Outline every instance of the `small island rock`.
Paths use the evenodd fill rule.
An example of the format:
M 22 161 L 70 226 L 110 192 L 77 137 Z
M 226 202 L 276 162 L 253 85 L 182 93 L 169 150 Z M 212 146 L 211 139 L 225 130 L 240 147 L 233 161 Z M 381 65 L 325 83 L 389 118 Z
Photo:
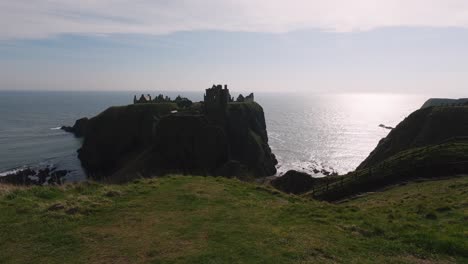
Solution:
M 287 172 L 282 176 L 277 178 L 271 181 L 272 186 L 282 191 L 287 193 L 300 194 L 304 193 L 312 189 L 315 183 L 316 185 L 317 180 L 310 175 L 306 173 L 293 170 Z

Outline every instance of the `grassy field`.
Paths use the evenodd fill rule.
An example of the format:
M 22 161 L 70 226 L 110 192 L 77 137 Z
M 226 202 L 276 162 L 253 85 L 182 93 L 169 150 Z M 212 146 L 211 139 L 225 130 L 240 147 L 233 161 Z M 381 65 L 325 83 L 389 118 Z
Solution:
M 124 185 L 105 185 L 85 183 L 60 187 L 22 187 L 0 186 L 0 263 L 468 263 L 468 177 L 457 177 L 443 180 L 418 182 L 390 188 L 382 192 L 374 193 L 339 204 L 331 204 L 283 194 L 266 187 L 224 178 L 179 176 L 140 180 Z

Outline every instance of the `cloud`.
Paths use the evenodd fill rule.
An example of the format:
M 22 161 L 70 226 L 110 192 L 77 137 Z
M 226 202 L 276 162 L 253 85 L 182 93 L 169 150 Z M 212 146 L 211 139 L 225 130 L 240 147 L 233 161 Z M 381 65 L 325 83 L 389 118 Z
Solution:
M 0 39 L 45 38 L 61 34 L 113 34 L 118 33 L 129 34 L 166 34 L 181 31 L 210 30 L 233 31 L 266 32 L 278 33 L 311 28 L 326 31 L 347 32 L 369 30 L 382 27 L 407 26 L 438 27 L 468 27 L 468 1 L 464 0 L 290 0 L 147 0 L 16 0 L 0 0 Z

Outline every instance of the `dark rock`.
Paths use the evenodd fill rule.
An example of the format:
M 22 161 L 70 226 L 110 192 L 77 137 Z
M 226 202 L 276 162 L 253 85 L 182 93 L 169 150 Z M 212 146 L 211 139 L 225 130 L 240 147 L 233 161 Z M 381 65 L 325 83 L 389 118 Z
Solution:
M 273 176 L 276 172 L 277 159 L 269 146 L 264 113 L 262 108 L 258 103 L 250 102 L 252 103 L 234 104 L 229 104 L 227 110 L 227 122 L 226 127 L 230 149 L 230 159 L 238 161 L 245 165 L 252 174 L 257 177 Z
M 230 177 L 240 177 L 247 176 L 247 169 L 241 162 L 233 160 L 230 160 L 216 170 L 215 175 L 219 176 Z
M 63 184 L 64 181 L 63 180 L 66 175 L 72 171 L 66 170 L 58 170 L 56 171 L 52 171 L 54 172 L 50 173 L 50 177 L 47 182 L 48 182 L 49 185 L 59 184 Z
M 37 172 L 29 168 L 26 169 L 20 170 L 16 172 L 0 177 L 0 183 L 6 183 L 16 185 L 31 185 L 35 183 L 30 179 L 30 176 L 35 176 Z
M 384 124 L 380 124 L 379 127 L 390 130 L 395 129 L 393 127 L 382 125 Z
M 228 144 L 226 134 L 220 127 L 216 126 L 210 125 L 204 116 L 188 115 L 172 115 L 162 118 L 157 128 L 155 136 L 155 143 L 153 149 L 153 153 L 157 153 L 159 157 L 158 168 L 163 170 L 172 171 L 179 171 L 188 174 L 212 174 L 215 169 L 223 165 L 228 159 Z
M 51 170 L 48 168 L 44 168 L 46 169 L 40 169 L 37 174 L 36 176 L 38 177 L 39 181 L 39 185 L 40 185 L 44 184 L 49 176 Z
M 277 178 L 271 181 L 272 186 L 282 191 L 287 193 L 300 194 L 304 193 L 312 189 L 317 180 L 310 175 L 306 173 L 293 170 L 287 172 L 282 176 Z
M 76 121 L 73 127 L 66 126 L 62 126 L 61 129 L 67 132 L 72 133 L 77 137 L 83 137 L 85 136 L 88 122 L 89 121 L 88 118 L 81 118 Z
M 144 151 L 150 149 L 154 140 L 154 136 L 156 129 L 161 117 L 169 114 L 173 110 L 178 108 L 174 103 L 159 103 L 157 104 L 136 104 L 123 107 L 113 107 L 109 108 L 97 116 L 90 119 L 87 126 L 87 132 L 82 146 L 78 151 L 78 156 L 83 166 L 90 176 L 108 176 L 120 169 L 133 159 Z
M 64 181 L 64 179 L 70 171 L 64 170 L 56 170 L 56 168 L 51 168 L 47 167 L 45 168 L 36 170 L 29 168 L 25 169 L 0 177 L 0 183 L 5 183 L 17 185 L 43 185 L 47 182 L 49 185 L 58 184 L 62 184 Z

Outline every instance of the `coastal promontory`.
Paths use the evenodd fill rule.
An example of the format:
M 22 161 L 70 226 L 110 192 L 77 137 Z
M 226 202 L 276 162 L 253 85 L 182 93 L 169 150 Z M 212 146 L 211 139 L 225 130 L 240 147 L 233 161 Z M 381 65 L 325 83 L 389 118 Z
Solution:
M 444 141 L 450 140 L 454 140 L 462 138 L 468 138 L 468 107 L 464 106 L 435 106 L 433 107 L 424 107 L 412 113 L 406 118 L 384 138 L 379 142 L 377 146 L 363 162 L 359 165 L 358 169 L 364 169 L 383 161 L 388 158 L 402 151 L 414 148 L 444 143 Z
M 142 95 L 140 99 L 134 98 L 134 105 L 111 107 L 87 121 L 85 131 L 80 131 L 84 138 L 82 147 L 78 151 L 81 162 L 88 175 L 95 178 L 105 178 L 115 182 L 125 181 L 138 176 L 153 176 L 176 173 L 199 175 L 212 175 L 246 177 L 252 178 L 275 175 L 277 161 L 269 146 L 264 113 L 262 107 L 253 100 L 253 96 L 248 96 L 241 101 L 235 101 L 226 86 L 214 85 L 205 92 L 204 101 L 192 103 L 189 99 L 178 97 L 175 101 L 161 95 L 153 99 L 149 96 Z

